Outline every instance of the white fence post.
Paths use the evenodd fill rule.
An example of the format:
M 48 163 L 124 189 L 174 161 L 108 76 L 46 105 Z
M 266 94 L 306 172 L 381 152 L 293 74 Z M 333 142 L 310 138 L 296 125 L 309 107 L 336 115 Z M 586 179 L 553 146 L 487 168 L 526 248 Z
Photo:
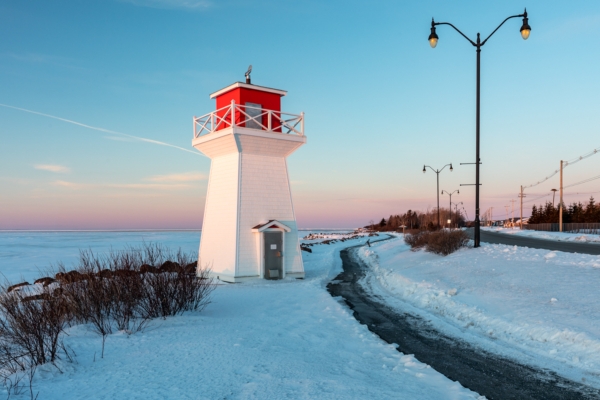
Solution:
M 270 131 L 272 130 L 272 111 L 270 110 L 268 111 L 267 130 Z
M 235 117 L 235 100 L 232 100 L 231 103 L 231 125 L 232 127 L 236 126 Z

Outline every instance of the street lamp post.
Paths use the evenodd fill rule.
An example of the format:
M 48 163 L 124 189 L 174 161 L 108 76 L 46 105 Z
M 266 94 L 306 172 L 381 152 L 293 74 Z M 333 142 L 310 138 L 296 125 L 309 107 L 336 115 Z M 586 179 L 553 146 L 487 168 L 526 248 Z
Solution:
M 429 168 L 436 173 L 437 177 L 437 215 L 438 213 L 437 223 L 438 229 L 441 225 L 440 224 L 440 220 L 439 199 L 439 193 L 440 195 L 439 188 L 439 173 L 444 170 L 447 166 L 450 166 L 450 170 L 452 173 L 453 169 L 451 162 L 450 164 L 446 164 L 445 166 L 438 170 L 436 170 L 429 166 L 425 165 L 424 165 L 423 169 L 423 173 L 427 172 L 426 171 L 426 168 Z
M 458 206 L 463 204 L 463 202 L 458 202 L 460 203 L 451 203 L 451 205 L 454 204 L 455 206 L 455 215 L 457 219 L 456 227 L 458 228 L 458 215 L 457 210 Z
M 451 199 L 453 194 L 455 193 L 460 194 L 459 190 L 456 190 L 451 193 L 450 193 L 446 191 L 442 190 L 441 194 L 442 194 L 443 196 L 444 192 L 449 195 L 450 201 L 449 200 L 449 204 L 450 220 L 451 218 L 451 209 L 452 203 Z
M 432 17 L 431 30 L 428 40 L 432 48 L 436 48 L 439 37 L 436 32 L 436 26 L 441 25 L 449 25 L 472 44 L 476 48 L 477 62 L 476 85 L 476 157 L 475 161 L 476 169 L 476 180 L 475 184 L 476 188 L 474 231 L 474 247 L 480 247 L 480 229 L 479 206 L 479 197 L 480 173 L 479 166 L 481 162 L 480 157 L 480 54 L 481 48 L 498 29 L 509 19 L 522 17 L 523 21 L 520 31 L 523 39 L 527 40 L 531 32 L 531 28 L 528 23 L 526 8 L 523 14 L 514 15 L 507 18 L 483 41 L 480 40 L 480 33 L 477 33 L 477 39 L 475 43 L 451 23 L 445 22 L 435 22 Z

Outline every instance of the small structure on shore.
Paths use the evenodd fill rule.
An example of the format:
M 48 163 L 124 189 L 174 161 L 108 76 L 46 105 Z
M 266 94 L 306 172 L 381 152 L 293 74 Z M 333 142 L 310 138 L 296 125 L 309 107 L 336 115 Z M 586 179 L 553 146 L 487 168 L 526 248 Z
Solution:
M 211 268 L 211 276 L 227 282 L 239 282 L 254 278 L 282 279 L 288 276 L 304 278 L 304 271 L 288 175 L 286 158 L 307 141 L 304 135 L 304 114 L 290 114 L 281 111 L 281 97 L 287 95 L 285 91 L 251 84 L 249 73 L 245 83 L 237 82 L 211 94 L 210 98 L 216 99 L 216 110 L 201 117 L 194 117 L 194 134 L 192 145 L 212 160 L 207 192 L 199 254 L 199 265 Z

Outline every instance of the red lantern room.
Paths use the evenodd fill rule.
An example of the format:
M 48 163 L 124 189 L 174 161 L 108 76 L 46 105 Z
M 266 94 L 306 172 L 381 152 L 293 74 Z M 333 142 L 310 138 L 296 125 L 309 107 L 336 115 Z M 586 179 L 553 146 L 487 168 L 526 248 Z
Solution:
M 211 94 L 210 98 L 216 99 L 216 110 L 201 117 L 194 117 L 194 138 L 198 139 L 202 136 L 229 128 L 241 132 L 239 129 L 246 129 L 260 130 L 273 133 L 281 133 L 304 136 L 304 116 L 302 112 L 300 115 L 281 112 L 281 97 L 285 96 L 287 91 L 251 84 L 250 76 L 252 65 L 246 73 L 246 83 L 237 82 Z
M 231 125 L 231 113 L 230 109 L 234 110 L 236 126 L 277 132 L 281 132 L 281 123 L 280 119 L 281 105 L 281 97 L 287 95 L 286 91 L 241 82 L 237 82 L 211 94 L 209 98 L 216 98 L 217 117 L 224 119 L 220 125 L 217 121 L 216 131 L 223 129 Z

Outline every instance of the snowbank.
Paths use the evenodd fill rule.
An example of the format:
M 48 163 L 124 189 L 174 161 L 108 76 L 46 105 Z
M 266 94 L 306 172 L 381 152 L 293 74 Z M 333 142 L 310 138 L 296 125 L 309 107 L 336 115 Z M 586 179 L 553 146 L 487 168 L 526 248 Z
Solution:
M 583 255 L 484 243 L 479 249 L 463 249 L 444 258 L 422 251 L 412 253 L 401 238 L 395 240 L 378 244 L 371 248 L 362 248 L 358 251 L 359 257 L 369 265 L 371 272 L 364 283 L 366 287 L 395 307 L 406 309 L 426 317 L 439 329 L 469 341 L 475 341 L 485 348 L 536 366 L 552 369 L 571 379 L 593 380 L 597 386 L 600 367 L 600 308 L 597 295 L 600 278 L 600 256 Z
M 101 399 L 162 399 L 166 398 L 197 399 L 237 398 L 244 399 L 354 399 L 377 398 L 438 399 L 473 399 L 479 396 L 446 378 L 410 355 L 403 355 L 393 346 L 382 341 L 354 319 L 351 312 L 341 299 L 332 298 L 326 290 L 325 285 L 341 271 L 340 249 L 365 242 L 368 238 L 312 246 L 313 253 L 303 252 L 306 276 L 304 280 L 260 281 L 222 285 L 214 292 L 213 301 L 202 313 L 192 313 L 155 322 L 144 332 L 128 336 L 122 332 L 108 336 L 104 358 L 100 359 L 101 339 L 86 326 L 77 326 L 70 329 L 66 342 L 76 352 L 76 363 L 61 362 L 62 373 L 48 364 L 38 369 L 34 382 L 34 392 L 40 392 L 40 399 L 88 398 Z M 0 271 L 10 275 L 4 265 L 0 265 Z

